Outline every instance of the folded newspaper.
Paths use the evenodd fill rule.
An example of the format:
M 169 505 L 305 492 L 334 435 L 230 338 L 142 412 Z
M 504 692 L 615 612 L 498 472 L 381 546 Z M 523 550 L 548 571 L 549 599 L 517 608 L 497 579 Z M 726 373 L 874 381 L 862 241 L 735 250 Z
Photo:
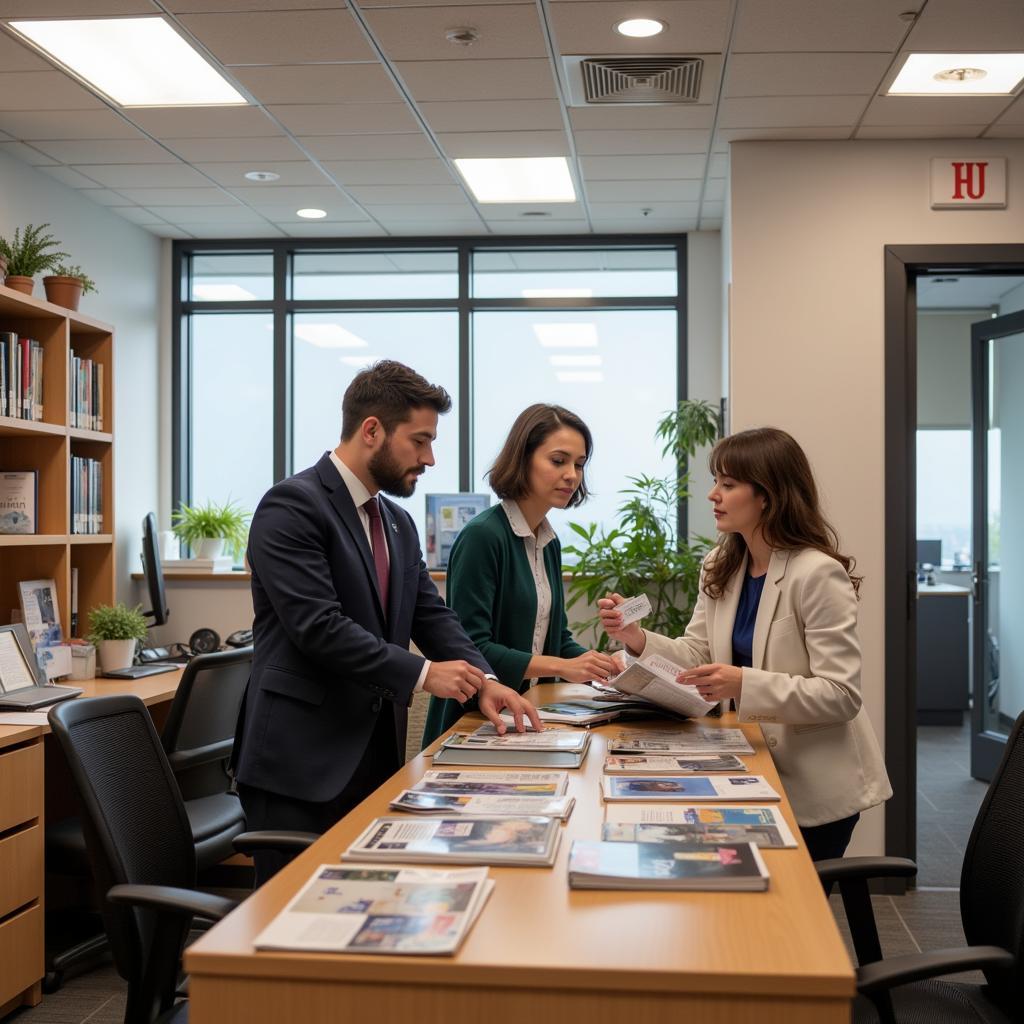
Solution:
M 372 864 L 349 864 L 345 865 L 321 865 L 299 893 L 254 940 L 256 950 L 298 950 L 343 953 L 441 955 L 456 953 L 494 887 L 486 868 L 438 869 Z

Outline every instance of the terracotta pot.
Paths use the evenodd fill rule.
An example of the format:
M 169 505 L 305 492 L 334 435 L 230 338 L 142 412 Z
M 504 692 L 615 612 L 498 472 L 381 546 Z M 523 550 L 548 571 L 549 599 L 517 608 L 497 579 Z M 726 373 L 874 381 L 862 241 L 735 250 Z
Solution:
M 34 279 L 30 277 L 15 275 L 9 275 L 5 277 L 5 285 L 10 288 L 28 295 L 32 294 L 34 287 Z
M 48 301 L 70 310 L 77 310 L 83 291 L 83 284 L 79 278 L 63 276 L 48 276 L 42 279 Z

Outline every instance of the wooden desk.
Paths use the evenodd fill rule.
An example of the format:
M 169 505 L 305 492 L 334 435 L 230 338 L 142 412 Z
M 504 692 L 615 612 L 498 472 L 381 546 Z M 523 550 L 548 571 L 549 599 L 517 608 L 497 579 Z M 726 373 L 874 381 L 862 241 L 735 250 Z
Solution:
M 714 1024 L 830 1024 L 849 1021 L 855 975 L 806 850 L 764 850 L 771 881 L 768 893 L 654 893 L 571 891 L 567 885 L 566 862 L 573 838 L 598 838 L 604 814 L 599 787 L 607 738 L 620 730 L 616 724 L 597 729 L 584 767 L 570 773 L 570 790 L 577 800 L 553 868 L 490 868 L 498 885 L 457 957 L 310 955 L 252 951 L 252 940 L 322 863 L 333 862 L 374 816 L 387 813 L 387 801 L 400 789 L 413 784 L 431 764 L 421 754 L 185 953 L 190 982 L 192 1024 L 256 1024 L 273 1021 L 298 1024 L 414 1020 L 422 1024 L 521 1024 L 525 1021 L 608 1024 L 630 1021 Z M 756 751 L 748 766 L 782 790 L 758 726 L 743 726 Z M 532 690 L 540 700 L 581 694 L 586 688 L 565 685 Z M 783 810 L 796 835 L 796 823 L 785 800 Z

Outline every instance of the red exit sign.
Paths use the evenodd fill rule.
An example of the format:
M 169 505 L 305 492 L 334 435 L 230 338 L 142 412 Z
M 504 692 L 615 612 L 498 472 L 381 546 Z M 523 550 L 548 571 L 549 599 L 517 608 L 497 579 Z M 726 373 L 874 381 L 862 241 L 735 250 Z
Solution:
M 954 208 L 1005 208 L 1007 204 L 1007 180 L 1006 157 L 953 158 L 932 158 L 931 163 L 931 209 Z

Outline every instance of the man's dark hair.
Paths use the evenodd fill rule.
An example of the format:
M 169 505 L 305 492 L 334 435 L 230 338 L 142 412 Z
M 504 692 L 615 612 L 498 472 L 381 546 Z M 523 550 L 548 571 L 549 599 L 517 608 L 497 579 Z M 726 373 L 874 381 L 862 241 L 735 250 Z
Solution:
M 375 415 L 389 435 L 398 424 L 408 420 L 413 410 L 428 407 L 434 408 L 440 416 L 451 409 L 451 398 L 444 388 L 431 384 L 422 376 L 400 362 L 382 359 L 359 372 L 346 390 L 342 404 L 342 442 L 350 439 L 365 419 Z

